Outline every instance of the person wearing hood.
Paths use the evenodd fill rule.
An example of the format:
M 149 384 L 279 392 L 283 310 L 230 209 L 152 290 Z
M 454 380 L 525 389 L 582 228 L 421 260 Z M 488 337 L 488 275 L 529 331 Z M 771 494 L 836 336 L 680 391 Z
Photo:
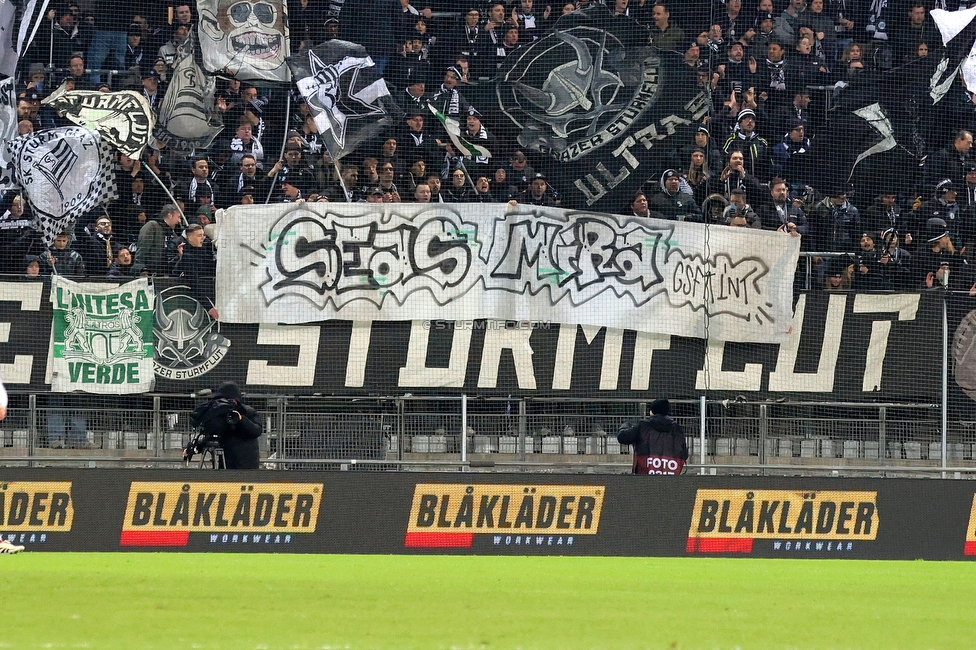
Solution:
M 633 474 L 662 474 L 675 475 L 681 473 L 689 456 L 683 429 L 679 423 L 670 417 L 670 402 L 663 397 L 652 402 L 650 406 L 650 415 L 633 425 L 622 427 L 617 434 L 618 443 L 632 446 L 634 455 Z
M 62 275 L 69 277 L 83 277 L 87 274 L 82 256 L 70 246 L 71 232 L 67 230 L 56 235 L 51 248 L 41 253 L 39 257 L 45 262 L 45 273 Z
M 914 228 L 908 215 L 903 214 L 897 200 L 897 191 L 893 186 L 883 187 L 872 205 L 867 208 L 864 212 L 862 220 L 863 227 L 872 231 L 876 230 L 883 233 L 890 230 L 897 233 L 900 245 L 911 245 L 914 237 L 913 233 Z
M 262 433 L 262 424 L 258 413 L 254 408 L 243 403 L 243 396 L 236 382 L 223 382 L 214 392 L 211 400 L 198 406 L 191 415 L 191 426 L 199 428 L 202 435 L 209 439 L 216 438 L 224 453 L 224 458 L 227 469 L 259 469 L 260 453 L 258 439 Z M 184 452 L 184 457 L 188 462 L 194 453 L 202 450 L 192 447 L 192 442 Z
M 661 191 L 653 195 L 648 201 L 649 209 L 654 212 L 660 213 L 664 219 L 683 221 L 703 222 L 702 215 L 692 193 L 681 190 L 681 177 L 674 169 L 668 169 L 662 175 L 660 181 Z
M 745 108 L 739 112 L 733 132 L 726 140 L 723 149 L 726 154 L 736 151 L 742 151 L 746 170 L 754 176 L 760 179 L 768 179 L 769 159 L 769 143 L 756 132 L 757 117 L 756 112 L 750 108 Z
M 886 279 L 892 290 L 898 291 L 914 289 L 912 278 L 912 255 L 901 247 L 899 233 L 893 228 L 889 228 L 881 232 L 881 250 L 879 261 Z
M 42 261 L 40 257 L 36 255 L 25 255 L 24 260 L 22 278 L 28 280 L 34 281 L 43 279 L 41 273 L 42 265 L 41 267 Z

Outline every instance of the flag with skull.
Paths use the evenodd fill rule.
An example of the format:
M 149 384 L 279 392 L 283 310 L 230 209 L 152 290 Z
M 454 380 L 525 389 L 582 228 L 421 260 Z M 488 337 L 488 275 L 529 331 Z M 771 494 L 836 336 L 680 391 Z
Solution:
M 375 65 L 363 46 L 340 40 L 332 40 L 288 59 L 298 89 L 306 100 L 311 114 L 331 156 L 337 160 L 350 153 L 360 144 L 376 136 L 389 125 L 397 123 L 401 113 L 391 96 L 384 80 L 378 73 Z
M 287 6 L 283 0 L 198 0 L 199 27 L 198 32 L 201 58 L 205 69 L 214 74 L 228 74 L 244 80 L 262 80 L 284 82 L 290 81 L 290 72 L 285 60 L 289 54 L 289 42 Z

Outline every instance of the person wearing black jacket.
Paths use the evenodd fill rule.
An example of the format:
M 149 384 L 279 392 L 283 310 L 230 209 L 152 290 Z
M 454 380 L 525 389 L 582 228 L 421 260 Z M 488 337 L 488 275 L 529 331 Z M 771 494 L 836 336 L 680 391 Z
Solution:
M 689 455 L 682 425 L 669 417 L 670 402 L 664 398 L 652 402 L 650 406 L 650 417 L 643 419 L 634 425 L 622 427 L 618 432 L 617 439 L 621 444 L 632 445 L 634 452 L 633 474 L 680 474 Z
M 254 408 L 243 403 L 241 391 L 235 382 L 225 382 L 216 389 L 211 400 L 197 407 L 191 415 L 191 425 L 200 428 L 201 433 L 208 438 L 216 438 L 223 449 L 226 469 L 259 469 L 260 455 L 258 440 L 262 432 L 262 425 L 258 414 Z M 189 449 L 183 453 L 185 458 L 192 455 Z

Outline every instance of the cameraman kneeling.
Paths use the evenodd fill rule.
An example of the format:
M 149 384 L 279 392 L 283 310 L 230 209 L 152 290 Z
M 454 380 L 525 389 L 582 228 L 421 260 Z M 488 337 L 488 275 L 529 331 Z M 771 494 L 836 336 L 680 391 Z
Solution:
M 258 469 L 260 460 L 258 440 L 262 432 L 262 426 L 258 415 L 254 408 L 242 403 L 242 396 L 236 382 L 225 382 L 216 389 L 211 400 L 197 407 L 191 416 L 191 425 L 199 427 L 202 433 L 209 438 L 216 438 L 223 449 L 227 469 Z

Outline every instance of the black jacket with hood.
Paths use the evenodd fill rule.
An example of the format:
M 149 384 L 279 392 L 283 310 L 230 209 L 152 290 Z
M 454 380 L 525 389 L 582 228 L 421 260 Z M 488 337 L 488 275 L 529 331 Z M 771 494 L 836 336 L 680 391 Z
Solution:
M 258 439 L 263 431 L 259 415 L 253 407 L 243 404 L 240 390 L 235 382 L 225 382 L 215 390 L 213 399 L 197 407 L 191 416 L 191 425 L 199 427 L 204 434 L 217 437 L 224 454 L 227 469 L 258 469 L 260 462 Z
M 683 429 L 680 424 L 668 416 L 670 404 L 665 400 L 656 400 L 652 405 L 652 415 L 631 426 L 626 426 L 620 429 L 617 436 L 618 442 L 633 446 L 635 460 L 634 473 L 649 473 L 638 469 L 638 458 L 661 457 L 672 459 L 688 460 L 689 455 Z

